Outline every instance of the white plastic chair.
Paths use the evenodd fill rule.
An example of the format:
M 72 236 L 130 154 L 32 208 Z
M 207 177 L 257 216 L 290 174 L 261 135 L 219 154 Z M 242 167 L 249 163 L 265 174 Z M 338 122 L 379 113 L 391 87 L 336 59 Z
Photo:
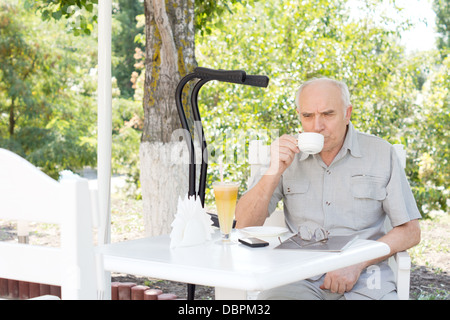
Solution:
M 78 177 L 63 179 L 58 182 L 49 177 L 23 158 L 5 149 L 0 149 L 0 219 L 55 224 L 60 225 L 61 243 L 60 247 L 49 247 L 2 241 L 0 243 L 0 278 L 4 278 L 52 285 L 61 286 L 61 299 L 97 299 L 97 282 L 95 258 L 93 243 L 92 215 L 91 198 L 87 180 Z
M 400 300 L 409 300 L 410 282 L 410 278 L 411 260 L 409 255 L 406 251 L 402 251 L 389 258 L 388 262 L 396 277 L 397 293 Z M 249 145 L 249 163 L 251 166 L 251 174 L 250 179 L 267 165 L 270 160 L 270 146 L 266 145 L 260 140 L 252 140 Z M 282 226 L 286 228 L 283 211 L 279 210 L 274 212 L 265 222 L 264 226 Z M 406 153 L 401 144 L 396 144 L 394 147 L 404 169 L 406 164 Z M 386 230 L 392 229 L 389 219 L 386 216 L 385 225 Z

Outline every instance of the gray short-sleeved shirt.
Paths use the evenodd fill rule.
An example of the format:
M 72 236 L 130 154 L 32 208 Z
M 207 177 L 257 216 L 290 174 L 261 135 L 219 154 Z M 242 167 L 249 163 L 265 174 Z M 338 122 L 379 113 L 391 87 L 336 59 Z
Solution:
M 286 223 L 292 232 L 297 232 L 298 225 L 306 221 L 314 221 L 328 230 L 333 234 L 358 234 L 360 238 L 376 240 L 385 234 L 384 221 L 387 214 L 393 227 L 421 217 L 405 174 L 393 146 L 378 137 L 356 131 L 350 122 L 343 146 L 329 167 L 324 163 L 319 155 L 309 155 L 301 152 L 297 154 L 291 165 L 283 174 L 277 187 L 274 192 L 269 205 L 269 213 L 275 211 L 278 201 L 283 200 Z M 261 174 L 256 176 L 249 187 L 253 187 L 261 179 L 264 169 Z

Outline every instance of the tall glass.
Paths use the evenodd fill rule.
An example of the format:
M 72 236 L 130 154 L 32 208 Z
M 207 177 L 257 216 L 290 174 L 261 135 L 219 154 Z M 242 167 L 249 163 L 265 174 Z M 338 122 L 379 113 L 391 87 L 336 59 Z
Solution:
M 222 242 L 227 243 L 231 242 L 230 237 L 235 211 L 236 204 L 238 192 L 239 184 L 238 182 L 214 182 L 213 185 L 218 216 L 220 229 L 222 236 Z

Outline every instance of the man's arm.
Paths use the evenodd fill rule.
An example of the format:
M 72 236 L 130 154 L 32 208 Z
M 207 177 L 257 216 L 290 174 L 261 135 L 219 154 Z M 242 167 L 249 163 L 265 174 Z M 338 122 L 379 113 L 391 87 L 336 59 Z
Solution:
M 268 209 L 269 203 L 275 189 L 278 185 L 282 174 L 290 165 L 295 157 L 295 153 L 299 152 L 297 141 L 294 137 L 288 135 L 284 135 L 272 142 L 270 153 L 270 167 L 257 184 L 244 195 L 240 199 L 237 204 L 235 213 L 236 221 L 236 228 L 243 228 L 249 226 L 257 226 L 263 224 L 268 215 Z
M 420 242 L 421 238 L 421 232 L 419 223 L 419 219 L 415 219 L 393 228 L 385 235 L 377 240 L 385 243 L 390 247 L 390 252 L 388 255 L 364 263 L 363 269 L 371 265 L 376 264 L 382 261 L 399 252 L 404 251 L 416 245 Z
M 377 240 L 387 244 L 390 248 L 390 252 L 388 255 L 348 267 L 340 269 L 327 273 L 323 284 L 320 288 L 327 289 L 334 293 L 343 293 L 351 290 L 358 279 L 362 271 L 369 266 L 380 262 L 388 258 L 398 252 L 404 251 L 416 245 L 420 242 L 421 235 L 419 220 L 415 219 L 393 228 L 385 235 Z
M 240 199 L 237 204 L 235 213 L 236 221 L 236 228 L 243 228 L 249 226 L 259 226 L 264 224 L 264 222 L 268 215 L 268 208 L 271 197 L 280 180 L 280 176 L 276 175 L 269 175 L 265 174 L 257 184 L 244 195 Z

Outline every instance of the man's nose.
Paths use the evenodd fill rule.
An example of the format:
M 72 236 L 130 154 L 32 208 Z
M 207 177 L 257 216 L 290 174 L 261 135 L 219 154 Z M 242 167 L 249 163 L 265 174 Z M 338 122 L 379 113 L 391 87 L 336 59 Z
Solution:
M 315 117 L 314 126 L 314 131 L 317 132 L 321 132 L 323 130 L 324 126 L 324 124 L 323 119 L 321 115 L 319 115 Z

